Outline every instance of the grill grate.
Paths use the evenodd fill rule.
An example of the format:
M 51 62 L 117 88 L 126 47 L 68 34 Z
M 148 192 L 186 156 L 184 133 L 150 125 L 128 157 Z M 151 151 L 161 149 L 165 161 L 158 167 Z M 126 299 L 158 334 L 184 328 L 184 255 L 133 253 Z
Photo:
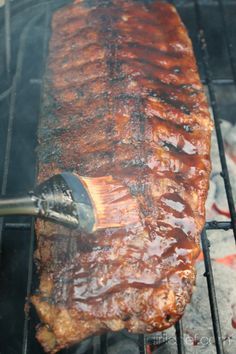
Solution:
M 1 28 L 4 47 L 0 48 L 6 66 L 0 69 L 0 73 L 3 79 L 0 85 L 0 112 L 1 116 L 0 137 L 0 151 L 4 153 L 0 157 L 0 172 L 1 194 L 15 193 L 21 190 L 27 190 L 33 186 L 35 173 L 35 158 L 33 150 L 36 144 L 35 135 L 40 104 L 40 87 L 44 64 L 47 41 L 47 30 L 50 20 L 51 13 L 55 6 L 51 0 L 40 1 L 28 0 L 14 1 L 6 0 L 4 10 L 0 12 L 0 17 L 5 25 Z M 216 292 L 210 256 L 210 244 L 207 233 L 208 230 L 232 230 L 236 241 L 236 214 L 227 166 L 221 129 L 222 106 L 217 95 L 217 87 L 224 87 L 226 91 L 229 86 L 236 87 L 236 49 L 233 45 L 233 34 L 236 29 L 232 29 L 233 18 L 236 11 L 236 1 L 211 0 L 207 1 L 198 0 L 189 1 L 174 0 L 169 2 L 175 4 L 189 31 L 192 38 L 203 83 L 207 86 L 214 119 L 223 179 L 231 217 L 231 221 L 207 221 L 201 236 L 201 240 L 205 265 L 205 274 L 207 282 L 215 343 L 217 353 L 224 353 L 216 296 Z M 34 323 L 34 313 L 30 319 L 22 313 L 25 297 L 31 293 L 34 270 L 33 258 L 34 242 L 34 232 L 32 219 L 27 218 L 6 218 L 0 221 L 0 250 L 3 250 L 1 260 L 2 273 L 0 277 L 3 288 L 6 287 L 6 293 L 1 294 L 0 301 L 1 311 L 7 302 L 11 308 L 16 302 L 19 306 L 12 311 L 3 311 L 4 326 L 0 325 L 2 336 L 0 346 L 0 352 L 6 354 L 23 352 L 23 354 L 42 353 L 41 349 L 34 339 L 33 327 Z M 212 39 L 208 32 L 209 24 L 204 15 L 209 5 L 217 16 L 217 26 L 221 31 L 220 45 L 224 48 L 223 53 L 217 64 L 212 51 Z M 176 333 L 176 351 L 181 354 L 185 353 L 185 348 L 182 321 L 175 325 Z M 108 339 L 107 334 L 94 339 L 93 353 L 107 353 Z M 136 336 L 140 354 L 147 354 L 147 345 L 153 343 L 153 336 L 141 335 Z M 38 59 L 33 64 L 26 60 L 26 53 L 32 53 L 33 58 Z M 19 328 L 9 326 L 14 316 Z M 26 107 L 25 102 L 34 102 L 34 107 Z M 76 353 L 74 349 L 62 351 L 64 353 Z M 34 42 L 30 36 L 30 32 L 34 30 Z M 57 7 L 67 1 L 57 1 Z M 28 173 L 28 166 L 32 166 L 32 172 Z M 3 327 L 9 325 L 7 332 Z M 20 277 L 19 286 L 16 277 Z M 19 171 L 18 176 L 14 171 Z M 15 342 L 11 342 L 14 336 Z M 22 322 L 24 327 L 22 332 Z

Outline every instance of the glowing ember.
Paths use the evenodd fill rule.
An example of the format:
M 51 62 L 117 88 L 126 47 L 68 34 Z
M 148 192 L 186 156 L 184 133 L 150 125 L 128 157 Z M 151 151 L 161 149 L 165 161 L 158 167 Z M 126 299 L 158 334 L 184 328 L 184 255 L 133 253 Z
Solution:
M 225 257 L 216 259 L 214 260 L 217 261 L 219 263 L 221 263 L 230 267 L 234 269 L 236 269 L 236 254 L 231 254 L 233 255 L 229 255 Z

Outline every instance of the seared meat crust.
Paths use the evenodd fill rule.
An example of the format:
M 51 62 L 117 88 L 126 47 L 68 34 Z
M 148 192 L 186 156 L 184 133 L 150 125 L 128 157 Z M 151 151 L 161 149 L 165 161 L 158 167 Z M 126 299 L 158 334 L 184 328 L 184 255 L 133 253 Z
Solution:
M 59 350 L 92 335 L 111 330 L 127 329 L 132 332 L 152 332 L 162 330 L 174 324 L 182 315 L 191 295 L 195 280 L 194 264 L 199 252 L 199 235 L 204 224 L 205 214 L 204 206 L 207 193 L 210 168 L 209 151 L 212 125 L 205 96 L 199 78 L 191 44 L 185 29 L 175 10 L 171 5 L 157 1 L 150 4 L 122 0 L 104 1 L 78 0 L 54 13 L 45 80 L 42 117 L 39 129 L 38 157 L 39 161 L 39 182 L 63 170 L 74 171 L 80 175 L 93 177 L 111 175 L 127 186 L 139 205 L 140 224 L 125 228 L 107 229 L 88 235 L 43 221 L 36 221 L 37 244 L 36 256 L 40 273 L 40 290 L 31 297 L 42 323 L 37 332 L 37 337 L 46 352 L 55 353 Z

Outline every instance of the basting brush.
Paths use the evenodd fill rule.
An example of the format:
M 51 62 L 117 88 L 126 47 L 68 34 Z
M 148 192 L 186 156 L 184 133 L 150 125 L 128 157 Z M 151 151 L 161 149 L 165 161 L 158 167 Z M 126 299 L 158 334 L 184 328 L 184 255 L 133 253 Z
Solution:
M 138 207 L 136 199 L 132 197 L 129 190 L 118 181 L 111 176 L 99 177 L 82 177 L 72 173 L 64 172 L 56 175 L 45 181 L 37 187 L 34 192 L 29 192 L 26 196 L 10 198 L 0 198 L 0 216 L 19 215 L 27 215 L 34 216 L 63 224 L 63 225 L 78 228 L 88 233 L 92 233 L 99 229 L 108 228 L 124 227 L 133 224 L 139 223 Z

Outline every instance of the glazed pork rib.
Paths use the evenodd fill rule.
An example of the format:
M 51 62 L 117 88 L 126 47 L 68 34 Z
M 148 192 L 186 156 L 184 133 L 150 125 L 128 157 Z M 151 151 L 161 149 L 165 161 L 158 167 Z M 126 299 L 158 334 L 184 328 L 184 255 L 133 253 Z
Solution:
M 31 298 L 42 323 L 37 330 L 37 337 L 46 352 L 54 353 L 89 336 L 111 330 L 115 331 L 125 329 L 135 333 L 160 331 L 174 324 L 183 314 L 185 306 L 189 302 L 195 282 L 195 261 L 199 253 L 199 235 L 204 225 L 205 215 L 204 206 L 208 188 L 210 168 L 209 152 L 212 125 L 205 96 L 199 78 L 190 39 L 175 9 L 169 4 L 156 1 L 146 3 L 122 0 L 102 1 L 77 1 L 56 11 L 52 20 L 52 32 L 45 76 L 42 118 L 39 129 L 39 145 L 38 149 L 39 169 L 38 178 L 39 182 L 61 171 L 73 171 L 85 177 L 113 176 L 129 189 L 130 193 L 138 202 L 140 223 L 124 228 L 105 229 L 89 235 L 44 221 L 36 221 L 37 243 L 36 257 L 40 275 L 40 288 Z

